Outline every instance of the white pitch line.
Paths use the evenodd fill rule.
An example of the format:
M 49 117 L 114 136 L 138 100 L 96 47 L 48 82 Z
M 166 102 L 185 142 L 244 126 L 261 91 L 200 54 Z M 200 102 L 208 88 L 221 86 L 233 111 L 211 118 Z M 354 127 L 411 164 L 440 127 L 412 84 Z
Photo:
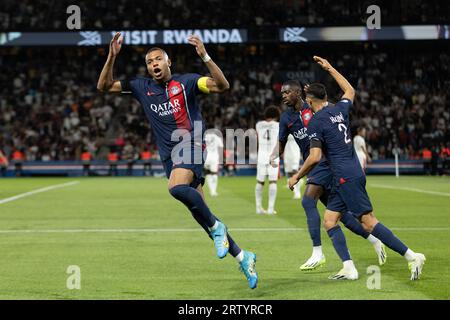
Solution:
M 369 186 L 377 188 L 381 188 L 398 190 L 402 190 L 416 192 L 422 193 L 435 195 L 444 196 L 450 197 L 450 193 L 441 192 L 425 190 L 421 189 L 405 187 L 396 187 L 388 185 L 376 184 L 369 184 Z
M 129 229 L 37 229 L 7 230 L 0 230 L 0 234 L 3 233 L 172 233 L 195 232 L 204 232 L 204 230 L 200 228 L 169 228 L 135 229 L 131 228 Z M 305 231 L 308 229 L 300 228 L 238 228 L 234 229 L 227 229 L 230 231 L 238 232 L 242 231 L 249 232 L 292 232 Z
M 26 233 L 30 234 L 37 233 L 167 233 L 200 232 L 204 232 L 204 230 L 199 228 L 173 229 L 162 229 L 164 228 L 156 229 L 135 229 L 132 228 L 128 229 L 42 229 L 0 230 L 0 234 L 11 234 Z M 229 232 L 301 232 L 308 230 L 305 228 L 234 228 L 230 228 Z M 394 227 L 390 230 L 399 231 L 450 231 L 450 227 L 413 227 L 407 228 L 398 227 Z
M 2 204 L 14 201 L 26 197 L 36 194 L 60 188 L 71 186 L 79 183 L 79 181 L 73 181 L 67 183 L 55 185 L 50 186 L 34 190 L 24 193 L 11 197 L 3 199 L 0 200 L 0 204 Z

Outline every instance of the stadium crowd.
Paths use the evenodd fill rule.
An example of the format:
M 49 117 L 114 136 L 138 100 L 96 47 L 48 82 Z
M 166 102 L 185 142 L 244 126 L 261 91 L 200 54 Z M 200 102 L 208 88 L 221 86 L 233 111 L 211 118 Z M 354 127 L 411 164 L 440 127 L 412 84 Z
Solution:
M 384 25 L 402 24 L 448 23 L 448 1 L 444 0 L 427 1 L 411 0 L 390 1 L 386 0 L 344 1 L 322 0 L 274 0 L 270 1 L 250 0 L 245 1 L 237 0 L 224 1 L 220 0 L 165 0 L 144 2 L 136 0 L 117 0 L 112 3 L 108 1 L 70 0 L 47 1 L 39 0 L 23 0 L 19 2 L 11 0 L 3 0 L 0 9 L 0 29 L 7 30 L 66 30 L 67 7 L 74 4 L 78 5 L 81 9 L 83 29 L 102 29 L 135 28 L 139 29 L 158 28 L 186 28 L 185 21 L 189 21 L 191 28 L 234 27 L 245 26 L 251 29 L 252 27 L 302 25 L 335 25 L 362 24 L 367 18 L 366 10 L 369 5 L 378 5 L 381 9 L 381 17 Z M 117 16 L 121 16 L 121 24 L 117 24 Z
M 89 152 L 93 159 L 108 159 L 110 152 L 117 153 L 119 158 L 129 160 L 136 159 L 149 147 L 154 158 L 158 156 L 151 131 L 137 101 L 126 95 L 104 95 L 96 92 L 96 81 L 106 54 L 105 49 L 83 48 L 11 48 L 2 50 L 0 61 L 2 66 L 0 96 L 0 149 L 11 160 L 17 150 L 26 160 L 78 160 L 84 152 Z M 420 44 L 405 48 L 390 44 L 354 44 L 350 50 L 347 45 L 334 46 L 326 56 L 356 86 L 357 92 L 352 123 L 354 132 L 358 126 L 366 126 L 368 150 L 374 160 L 392 158 L 396 150 L 401 159 L 426 159 L 430 161 L 437 156 L 448 163 L 450 143 L 450 97 L 447 89 L 450 84 L 450 56 L 445 49 L 432 50 Z M 210 53 L 223 69 L 232 87 L 226 94 L 201 96 L 198 101 L 209 128 L 217 128 L 223 131 L 227 128 L 253 128 L 262 115 L 265 107 L 274 104 L 280 106 L 280 90 L 282 82 L 291 74 L 300 75 L 301 82 L 321 81 L 328 85 L 330 101 L 337 100 L 337 85 L 315 67 L 310 58 L 316 49 L 311 47 L 299 54 L 296 46 L 248 46 L 211 46 Z M 117 79 L 147 74 L 142 58 L 146 48 L 126 48 L 117 60 L 115 72 Z M 206 73 L 206 69 L 190 50 L 174 46 L 169 52 L 174 62 L 173 71 Z

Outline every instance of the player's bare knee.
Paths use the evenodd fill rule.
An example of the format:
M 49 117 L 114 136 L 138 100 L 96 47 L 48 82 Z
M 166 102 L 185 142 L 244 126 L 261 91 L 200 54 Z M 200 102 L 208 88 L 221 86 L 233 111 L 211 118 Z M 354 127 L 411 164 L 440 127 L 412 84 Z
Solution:
M 373 231 L 373 227 L 363 222 L 361 224 L 363 228 L 366 232 L 371 233 Z
M 337 212 L 329 211 L 327 210 L 324 215 L 324 219 L 323 223 L 324 227 L 327 231 L 337 226 L 340 218 L 340 214 Z
M 311 184 L 307 184 L 304 192 L 304 196 L 307 197 L 312 198 L 317 201 L 321 196 L 323 193 L 323 187 L 317 185 Z
M 371 212 L 361 216 L 360 220 L 363 227 L 365 231 L 371 233 L 378 222 L 378 221 L 372 213 Z
M 333 228 L 337 225 L 337 220 L 333 219 L 324 219 L 323 224 L 324 227 L 327 231 Z

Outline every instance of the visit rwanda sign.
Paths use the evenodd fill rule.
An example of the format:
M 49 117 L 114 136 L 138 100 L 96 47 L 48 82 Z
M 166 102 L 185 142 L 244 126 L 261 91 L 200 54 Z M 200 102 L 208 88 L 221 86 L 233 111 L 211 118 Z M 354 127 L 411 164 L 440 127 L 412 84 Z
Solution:
M 183 29 L 181 30 L 129 30 L 123 31 L 119 30 L 109 31 L 91 31 L 69 32 L 10 32 L 0 33 L 0 46 L 33 46 L 50 45 L 85 46 L 97 46 L 108 45 L 114 34 L 118 31 L 122 33 L 125 45 L 150 45 L 161 44 L 165 45 L 178 44 L 188 44 L 187 39 L 189 35 L 194 34 L 199 36 L 205 44 L 212 43 L 210 44 L 247 43 L 247 29 Z

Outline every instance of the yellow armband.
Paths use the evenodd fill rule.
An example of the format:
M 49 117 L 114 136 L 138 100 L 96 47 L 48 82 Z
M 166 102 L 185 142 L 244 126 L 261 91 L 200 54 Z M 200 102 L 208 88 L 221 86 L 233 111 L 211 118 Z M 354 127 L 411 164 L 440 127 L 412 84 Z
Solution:
M 198 79 L 197 85 L 199 90 L 204 93 L 209 93 L 210 91 L 207 86 L 207 81 L 208 77 L 202 77 Z

